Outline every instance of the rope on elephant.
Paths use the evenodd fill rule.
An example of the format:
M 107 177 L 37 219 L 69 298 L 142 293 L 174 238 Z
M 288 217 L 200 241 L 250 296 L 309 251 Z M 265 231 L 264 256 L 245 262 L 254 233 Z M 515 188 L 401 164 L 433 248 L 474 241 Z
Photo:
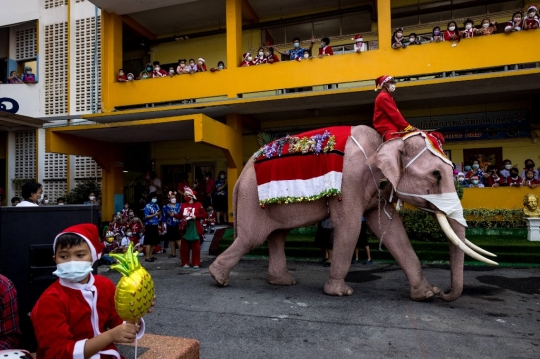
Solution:
M 382 231 L 381 238 L 380 236 L 379 248 L 380 252 L 382 249 L 383 239 L 388 229 L 388 225 L 383 232 L 382 230 L 381 217 L 381 200 L 384 201 L 384 205 L 383 210 L 389 220 L 392 220 L 393 208 L 392 209 L 392 214 L 388 213 L 386 209 L 387 202 L 386 199 L 381 196 L 381 191 L 378 187 L 377 182 L 375 178 L 372 170 L 371 165 L 368 165 L 374 184 L 377 189 L 378 193 L 378 220 L 379 230 Z M 368 157 L 365 151 L 358 141 L 351 135 L 350 137 L 353 141 L 360 149 L 364 155 L 367 161 Z M 392 195 L 394 190 L 392 187 Z

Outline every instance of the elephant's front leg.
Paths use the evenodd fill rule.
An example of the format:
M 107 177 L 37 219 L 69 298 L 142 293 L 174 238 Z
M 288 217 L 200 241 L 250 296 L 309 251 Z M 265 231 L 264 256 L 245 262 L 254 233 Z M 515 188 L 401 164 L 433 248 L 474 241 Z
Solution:
M 408 280 L 410 288 L 410 297 L 414 300 L 425 300 L 439 293 L 440 289 L 432 285 L 424 278 L 419 260 L 411 245 L 401 220 L 391 204 L 386 206 L 386 211 L 392 214 L 392 219 L 388 219 L 381 207 L 380 211 L 375 209 L 365 213 L 365 217 L 371 231 L 379 238 L 383 237 L 383 243 L 397 262 L 404 272 Z
M 353 289 L 345 283 L 344 279 L 349 271 L 353 252 L 359 236 L 361 223 L 361 216 L 354 217 L 353 214 L 348 214 L 348 219 L 344 219 L 345 213 L 341 213 L 335 223 L 339 222 L 339 225 L 334 228 L 334 239 L 332 261 L 330 271 L 330 277 L 324 287 L 325 294 L 340 296 L 349 295 L 353 295 Z
M 289 230 L 276 230 L 268 237 L 269 255 L 269 261 L 268 282 L 271 284 L 285 286 L 296 284 L 295 278 L 288 272 L 284 247 L 285 245 L 285 240 Z

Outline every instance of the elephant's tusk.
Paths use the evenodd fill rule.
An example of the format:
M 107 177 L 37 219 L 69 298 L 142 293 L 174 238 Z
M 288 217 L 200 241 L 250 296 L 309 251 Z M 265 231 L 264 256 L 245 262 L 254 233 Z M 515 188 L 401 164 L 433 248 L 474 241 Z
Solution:
M 469 247 L 477 252 L 482 253 L 482 254 L 494 257 L 497 257 L 497 255 L 485 250 L 478 246 L 473 243 L 467 239 L 465 237 L 464 242 L 468 247 Z
M 479 261 L 489 264 L 494 265 L 498 265 L 498 263 L 486 258 L 475 252 L 470 248 L 466 246 L 464 242 L 460 240 L 456 233 L 452 229 L 445 214 L 441 212 L 437 211 L 435 214 L 441 228 L 449 240 L 467 255 Z

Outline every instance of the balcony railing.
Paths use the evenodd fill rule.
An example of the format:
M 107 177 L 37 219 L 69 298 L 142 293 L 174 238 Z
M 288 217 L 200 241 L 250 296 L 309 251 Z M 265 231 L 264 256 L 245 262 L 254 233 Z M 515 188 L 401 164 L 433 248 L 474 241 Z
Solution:
M 540 29 L 509 34 L 498 34 L 489 36 L 464 39 L 454 48 L 450 42 L 427 44 L 396 50 L 386 48 L 360 53 L 349 53 L 327 57 L 298 61 L 289 61 L 272 64 L 239 68 L 233 67 L 217 72 L 195 73 L 197 74 L 110 84 L 109 108 L 122 108 L 137 107 L 153 104 L 179 103 L 192 99 L 199 103 L 203 99 L 212 99 L 225 102 L 252 94 L 263 96 L 278 96 L 282 94 L 281 89 L 322 86 L 329 84 L 352 84 L 347 87 L 372 85 L 372 80 L 383 74 L 390 74 L 399 78 L 406 78 L 428 76 L 433 79 L 437 74 L 468 72 L 476 69 L 503 68 L 510 65 L 540 62 L 540 51 L 524 51 L 535 46 Z

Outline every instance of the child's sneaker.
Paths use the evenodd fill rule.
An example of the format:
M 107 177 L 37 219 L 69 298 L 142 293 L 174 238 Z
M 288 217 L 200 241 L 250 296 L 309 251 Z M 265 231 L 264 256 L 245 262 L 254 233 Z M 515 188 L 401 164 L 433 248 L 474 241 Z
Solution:
M 364 262 L 364 265 L 372 265 L 373 263 L 373 261 L 372 260 L 368 260 Z
M 190 268 L 189 265 L 183 265 L 185 266 L 180 267 L 185 270 L 185 269 L 189 269 Z
M 192 269 L 197 270 L 199 269 L 199 266 L 193 266 Z

